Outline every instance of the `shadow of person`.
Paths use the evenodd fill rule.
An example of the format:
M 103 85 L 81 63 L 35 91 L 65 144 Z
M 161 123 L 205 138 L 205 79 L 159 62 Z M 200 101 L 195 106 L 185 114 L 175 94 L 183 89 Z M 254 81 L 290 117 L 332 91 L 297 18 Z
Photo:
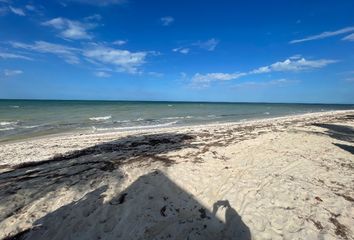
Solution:
M 213 212 L 210 211 L 195 198 L 193 194 L 189 193 L 175 183 L 161 171 L 156 170 L 140 177 L 122 192 L 111 195 L 106 186 L 101 187 L 87 194 L 81 199 L 60 208 L 53 212 L 49 213 L 35 222 L 34 227 L 7 239 L 109 239 L 188 239 L 192 240 L 239 239 L 251 239 L 249 229 L 235 210 L 230 205 L 228 201 L 219 201 L 214 204 Z M 225 221 L 216 214 L 221 207 L 226 209 Z
M 2 207 L 0 213 L 0 223 L 5 220 L 12 218 L 17 219 L 16 215 L 20 215 L 23 211 L 29 208 L 39 200 L 49 195 L 54 198 L 60 190 L 73 191 L 79 196 L 100 186 L 102 182 L 108 182 L 112 179 L 118 183 L 124 178 L 124 174 L 120 169 L 120 165 L 133 162 L 137 165 L 148 165 L 154 162 L 159 162 L 165 166 L 169 166 L 173 164 L 173 160 L 161 155 L 173 151 L 185 148 L 192 148 L 191 140 L 193 139 L 192 135 L 173 133 L 162 133 L 160 134 L 151 134 L 127 136 L 113 141 L 102 143 L 82 149 L 55 156 L 47 160 L 25 163 L 14 166 L 8 171 L 0 173 L 0 207 Z M 2 235 L 0 232 L 0 239 Z
M 223 230 L 222 231 L 222 239 L 251 239 L 251 235 L 249 229 L 242 220 L 234 208 L 232 208 L 228 200 L 219 200 L 213 204 L 213 210 L 212 212 L 215 217 L 220 207 L 224 209 L 225 211 L 225 225 Z

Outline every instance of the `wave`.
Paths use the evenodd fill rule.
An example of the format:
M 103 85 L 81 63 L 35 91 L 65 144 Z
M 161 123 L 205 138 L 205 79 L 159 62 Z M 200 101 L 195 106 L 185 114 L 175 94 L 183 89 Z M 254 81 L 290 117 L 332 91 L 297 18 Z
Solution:
M 189 119 L 194 117 L 192 116 L 182 116 L 178 117 L 169 117 L 161 118 L 166 120 L 181 119 Z
M 2 121 L 4 122 L 0 122 L 0 126 L 3 126 L 14 125 L 18 124 L 18 121 Z
M 93 127 L 94 130 L 100 131 L 117 130 L 132 130 L 143 129 L 160 128 L 170 126 L 175 124 L 179 121 L 172 121 L 174 122 L 169 122 L 160 124 L 150 125 L 133 126 L 121 127 L 103 128 L 97 128 Z
M 130 120 L 115 120 L 117 121 L 113 121 L 113 123 L 127 123 L 132 121 Z
M 0 128 L 0 131 L 6 131 L 16 129 L 12 127 L 8 127 L 6 128 Z
M 107 120 L 113 118 L 110 116 L 104 116 L 102 117 L 93 117 L 89 118 L 90 120 L 95 121 L 102 121 Z
M 42 126 L 40 125 L 34 125 L 30 126 L 23 126 L 22 128 L 26 129 L 30 129 Z
M 265 115 L 269 115 L 271 113 L 267 112 L 262 113 Z
M 20 108 L 20 106 L 15 105 L 11 105 L 8 107 L 13 108 Z

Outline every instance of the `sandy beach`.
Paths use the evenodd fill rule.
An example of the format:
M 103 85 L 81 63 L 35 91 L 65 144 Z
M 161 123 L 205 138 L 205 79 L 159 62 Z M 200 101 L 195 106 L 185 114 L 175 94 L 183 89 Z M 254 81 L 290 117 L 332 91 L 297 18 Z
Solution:
M 50 136 L 0 144 L 0 239 L 354 239 L 354 111 L 336 111 L 234 123 L 169 128 L 118 133 L 78 133 Z

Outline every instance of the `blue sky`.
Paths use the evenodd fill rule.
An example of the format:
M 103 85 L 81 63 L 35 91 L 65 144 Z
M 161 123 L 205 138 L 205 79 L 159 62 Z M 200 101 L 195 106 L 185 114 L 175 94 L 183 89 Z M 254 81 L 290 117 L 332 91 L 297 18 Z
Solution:
M 354 103 L 354 1 L 220 1 L 190 1 L 96 0 L 23 1 L 0 0 L 0 98 L 142 100 L 282 102 Z

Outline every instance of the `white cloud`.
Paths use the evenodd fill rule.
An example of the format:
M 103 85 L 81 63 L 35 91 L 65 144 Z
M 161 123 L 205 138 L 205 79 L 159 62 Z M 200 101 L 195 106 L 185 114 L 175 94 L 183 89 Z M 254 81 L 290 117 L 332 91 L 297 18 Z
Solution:
M 335 60 L 324 59 L 312 60 L 307 60 L 304 58 L 300 58 L 302 59 L 290 60 L 292 59 L 287 59 L 282 62 L 278 62 L 274 63 L 271 65 L 269 67 L 271 71 L 298 71 L 315 68 L 321 68 L 333 63 L 338 62 Z
M 299 59 L 303 56 L 300 54 L 296 54 L 290 57 L 289 58 L 289 59 L 294 60 Z
M 200 41 L 188 44 L 184 46 L 182 46 L 175 48 L 172 49 L 173 52 L 178 52 L 184 54 L 188 54 L 191 50 L 192 49 L 197 48 L 195 47 L 209 51 L 214 51 L 218 44 L 219 44 L 219 40 L 215 39 L 216 38 L 212 38 L 206 41 Z
M 317 35 L 314 35 L 300 39 L 293 40 L 289 42 L 291 44 L 298 43 L 315 40 L 322 39 L 338 35 L 345 34 L 345 33 L 354 32 L 354 26 L 350 27 L 343 28 L 335 31 L 329 31 L 323 32 Z
M 204 87 L 208 87 L 211 82 L 220 81 L 227 81 L 236 79 L 246 75 L 245 73 L 211 73 L 203 74 L 197 73 L 193 76 L 192 80 L 192 84 L 193 86 Z
M 33 14 L 42 16 L 46 15 L 43 13 L 45 13 L 45 9 L 42 5 L 38 5 L 28 4 L 23 7 L 25 8 L 27 13 L 29 14 Z
M 294 80 L 283 79 L 285 78 L 281 79 L 279 79 L 268 81 L 249 81 L 241 83 L 234 85 L 234 88 L 256 88 L 263 87 L 280 86 L 284 86 L 286 85 L 298 83 L 300 81 Z
M 141 73 L 140 66 L 144 64 L 145 60 L 148 55 L 156 55 L 157 53 L 153 51 L 147 52 L 143 51 L 137 52 L 133 52 L 126 50 L 117 49 L 98 44 L 91 44 L 90 46 L 83 48 L 79 48 L 69 47 L 64 45 L 51 43 L 43 41 L 37 41 L 32 44 L 28 44 L 19 42 L 10 42 L 10 44 L 13 48 L 17 48 L 35 52 L 53 54 L 63 59 L 70 64 L 78 64 L 81 58 L 91 63 L 103 67 L 115 68 L 112 71 L 132 73 L 131 74 Z M 5 55 L 0 53 L 0 57 L 15 58 L 15 56 Z M 108 72 L 103 70 L 97 70 L 97 72 Z
M 178 51 L 183 54 L 188 54 L 190 50 L 189 48 L 183 48 Z
M 24 11 L 22 10 L 24 9 L 18 8 L 14 8 L 16 7 L 9 6 L 10 11 L 17 15 L 21 16 L 25 16 L 26 15 Z
M 125 40 L 117 40 L 112 43 L 119 46 L 120 46 L 124 45 L 128 42 Z
M 191 80 L 192 85 L 196 85 L 200 87 L 205 87 L 209 86 L 211 82 L 220 81 L 225 81 L 237 79 L 245 76 L 257 74 L 261 74 L 273 72 L 283 72 L 302 71 L 312 69 L 321 68 L 338 61 L 334 60 L 326 59 L 310 60 L 306 60 L 305 58 L 299 58 L 299 56 L 293 56 L 292 59 L 287 59 L 283 61 L 276 62 L 268 66 L 259 67 L 259 68 L 252 70 L 248 72 L 224 73 L 210 73 L 204 74 L 196 73 Z
M 194 45 L 198 46 L 199 47 L 208 51 L 214 51 L 216 47 L 219 43 L 219 40 L 215 39 L 216 38 L 212 38 L 208 40 L 203 42 L 204 41 L 200 41 L 193 44 Z
M 23 55 L 10 53 L 6 52 L 0 52 L 0 58 L 5 59 L 17 59 L 30 60 L 34 60 L 31 58 Z
M 168 26 L 174 22 L 174 18 L 170 16 L 165 16 L 167 17 L 162 17 L 160 20 L 163 26 Z
M 36 11 L 37 9 L 32 5 L 28 4 L 24 7 L 29 11 Z
M 70 20 L 65 18 L 58 17 L 42 23 L 43 26 L 48 26 L 60 31 L 59 35 L 63 38 L 66 39 L 71 39 L 75 40 L 82 39 L 92 39 L 92 38 L 91 34 L 87 31 L 95 27 L 97 25 L 90 23 L 85 23 L 77 21 Z
M 277 71 L 300 71 L 304 70 L 317 68 L 321 68 L 333 63 L 338 62 L 335 60 L 325 59 L 311 60 L 307 60 L 304 58 L 300 58 L 297 54 L 294 58 L 294 56 L 287 59 L 283 61 L 276 62 L 268 66 L 264 66 L 254 70 L 250 71 L 249 74 L 256 74 L 267 73 Z
M 108 73 L 103 71 L 97 71 L 99 72 L 95 72 L 95 75 L 98 77 L 103 78 L 107 78 L 111 76 L 112 75 Z
M 351 34 L 343 38 L 342 40 L 350 41 L 354 41 L 354 33 Z
M 187 74 L 184 72 L 180 72 L 180 76 L 182 79 L 186 79 L 187 78 Z
M 95 14 L 91 15 L 87 17 L 84 18 L 85 20 L 90 21 L 100 21 L 102 18 L 103 17 L 99 14 Z
M 61 58 L 62 58 L 67 62 L 71 64 L 76 64 L 80 62 L 80 61 L 76 53 L 78 49 L 58 44 L 55 44 L 43 41 L 37 41 L 33 44 L 28 44 L 17 42 L 11 42 L 10 44 L 15 48 L 20 48 L 22 49 L 34 51 L 42 53 L 48 53 L 56 55 Z
M 24 72 L 21 70 L 16 70 L 6 69 L 3 71 L 4 75 L 4 76 L 9 77 L 10 77 L 22 74 Z
M 171 50 L 174 52 L 178 52 L 183 54 L 187 54 L 191 51 L 190 50 L 189 48 L 178 47 L 180 48 L 175 48 Z
M 269 66 L 263 66 L 265 67 L 261 67 L 257 69 L 251 71 L 250 74 L 258 74 L 271 72 L 271 70 Z
M 98 45 L 90 48 L 83 51 L 83 55 L 88 58 L 98 63 L 111 65 L 115 66 L 117 71 L 132 73 L 138 73 L 138 67 L 145 63 L 145 59 L 149 52 L 132 52 L 125 50 L 116 49 Z

